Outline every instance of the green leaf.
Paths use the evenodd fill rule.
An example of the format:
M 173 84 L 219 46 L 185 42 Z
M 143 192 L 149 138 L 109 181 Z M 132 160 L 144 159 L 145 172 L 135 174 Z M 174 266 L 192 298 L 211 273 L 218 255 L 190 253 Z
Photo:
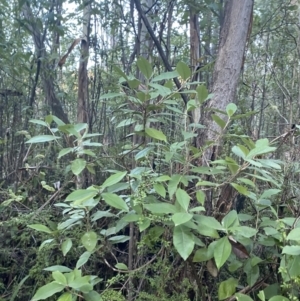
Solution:
M 218 296 L 219 300 L 223 300 L 226 299 L 234 294 L 237 286 L 238 285 L 238 281 L 237 280 L 233 278 L 229 278 L 228 280 L 221 282 L 221 283 L 218 289 Z
M 223 217 L 222 224 L 226 230 L 227 230 L 238 225 L 239 224 L 237 212 L 235 210 L 231 210 L 224 218 Z
M 231 253 L 231 249 L 232 249 L 230 242 L 229 242 L 227 237 L 222 237 L 224 238 L 219 239 L 216 244 L 215 246 L 214 253 L 214 257 L 217 268 L 219 269 L 222 267 L 229 257 Z
M 222 128 L 220 129 L 224 129 L 226 125 L 226 122 L 217 115 L 216 114 L 212 114 L 211 116 L 214 121 Z
M 191 73 L 190 68 L 184 63 L 180 61 L 180 63 L 179 61 L 176 67 L 176 70 L 183 80 L 186 81 L 189 77 L 190 79 Z
M 250 297 L 244 294 L 238 293 L 236 294 L 235 294 L 237 301 L 252 301 L 254 300 Z
M 106 93 L 108 94 L 103 94 L 100 96 L 100 100 L 107 99 L 109 99 L 117 97 L 123 96 L 126 94 L 118 93 Z
M 166 190 L 164 186 L 160 183 L 155 183 L 154 185 L 154 189 L 158 194 L 164 198 L 166 197 Z
M 85 301 L 101 301 L 103 300 L 100 294 L 95 291 L 92 290 L 92 291 L 83 294 L 84 298 Z
M 248 190 L 247 187 L 245 187 L 241 185 L 235 183 L 231 183 L 231 184 L 239 193 L 243 195 L 248 196 L 249 192 L 248 194 Z
M 176 77 L 178 77 L 178 75 L 179 75 L 177 71 L 169 71 L 171 72 L 166 72 L 159 74 L 161 75 L 155 76 L 152 80 L 152 82 L 160 81 L 165 80 L 172 79 Z
M 50 125 L 48 124 L 44 121 L 35 119 L 31 119 L 30 121 L 29 119 L 29 122 L 40 125 L 47 127 Z
M 229 118 L 236 112 L 237 108 L 237 106 L 233 103 L 229 103 L 226 107 L 226 111 Z
M 31 224 L 33 225 L 28 225 L 28 227 L 34 229 L 38 231 L 43 232 L 50 234 L 54 232 L 52 231 L 48 228 L 48 227 L 41 224 Z
M 213 255 L 207 248 L 204 248 L 197 250 L 193 258 L 193 262 L 204 262 L 209 260 L 214 257 L 213 256 Z
M 300 255 L 300 246 L 285 246 L 284 248 L 283 246 L 282 254 L 295 255 L 293 256 L 297 255 Z
M 206 99 L 207 99 L 208 95 L 208 91 L 205 85 L 199 85 L 196 89 L 199 102 L 201 103 L 199 104 L 203 104 Z
M 246 155 L 242 149 L 238 146 L 234 146 L 233 148 L 232 146 L 232 152 L 239 157 L 243 158 L 244 160 L 246 156 Z
M 153 83 L 150 83 L 149 86 L 155 89 L 159 94 L 160 95 L 163 97 L 165 97 L 171 94 L 173 92 L 170 89 L 161 85 Z
M 105 202 L 109 205 L 117 209 L 123 210 L 127 212 L 129 211 L 129 209 L 127 205 L 121 197 L 115 194 L 111 193 L 102 193 L 102 196 Z
M 86 165 L 86 161 L 82 159 L 78 158 L 73 161 L 71 165 L 71 169 L 74 175 L 75 173 L 76 177 L 78 175 L 83 171 Z
M 180 255 L 184 260 L 186 260 L 192 252 L 195 244 L 193 235 L 192 234 L 188 229 L 181 226 L 178 226 L 174 228 L 173 238 L 173 242 L 174 246 Z
M 76 264 L 76 268 L 78 269 L 84 265 L 89 259 L 92 253 L 87 251 L 83 253 L 79 258 Z
M 95 248 L 97 244 L 98 239 L 97 236 L 96 232 L 92 231 L 88 231 L 90 232 L 87 232 L 81 237 L 81 241 L 84 246 L 85 247 L 87 251 L 92 252 Z
M 176 207 L 176 206 L 173 205 L 168 203 L 153 203 L 151 204 L 146 204 L 145 203 L 144 208 L 152 212 L 153 213 L 162 214 L 177 213 L 178 211 Z
M 63 295 L 61 295 L 57 301 L 72 301 L 72 294 L 70 292 L 67 292 L 63 293 Z
M 69 238 L 67 238 L 62 244 L 61 248 L 64 256 L 66 256 L 66 255 L 70 250 L 72 246 L 72 240 Z
M 128 267 L 123 263 L 118 263 L 114 266 L 118 269 L 123 270 L 128 270 Z
M 104 217 L 111 217 L 116 216 L 108 211 L 110 210 L 106 211 L 99 211 L 101 210 L 98 211 L 92 215 L 92 220 L 93 222 Z
M 49 142 L 55 140 L 60 139 L 60 137 L 58 137 L 51 135 L 38 135 L 40 136 L 36 136 L 32 138 L 25 142 L 25 143 L 29 143 L 33 144 L 36 143 L 40 143 Z
M 31 300 L 31 301 L 44 300 L 58 292 L 61 292 L 65 287 L 65 285 L 60 284 L 56 282 L 51 282 L 39 288 Z
M 59 271 L 53 271 L 52 274 L 53 279 L 57 282 L 64 285 L 67 285 L 67 280 L 65 276 Z
M 283 296 L 279 295 L 275 296 L 274 296 L 269 299 L 269 301 L 289 301 L 289 299 Z
M 160 131 L 153 128 L 147 128 L 146 127 L 145 132 L 149 137 L 159 140 L 167 142 L 166 136 Z
M 266 189 L 260 197 L 260 199 L 267 199 L 274 195 L 275 195 L 281 192 L 281 190 L 279 189 L 268 189 L 267 191 Z
M 58 265 L 54 265 L 56 266 L 51 266 L 43 269 L 46 271 L 50 271 L 51 272 L 55 271 L 59 271 L 63 273 L 71 272 L 72 270 L 69 268 L 64 266 Z
M 129 119 L 125 119 L 120 122 L 116 127 L 117 128 L 127 126 L 133 124 L 135 121 L 136 123 L 136 120 L 132 118 L 127 118 Z
M 190 197 L 183 189 L 179 188 L 178 188 L 176 192 L 176 199 L 177 201 L 184 210 L 187 211 L 189 206 L 190 201 Z
M 196 198 L 198 202 L 202 205 L 204 205 L 206 195 L 205 194 L 202 190 L 197 190 L 196 193 Z
M 294 228 L 296 229 L 292 229 L 288 235 L 286 239 L 289 240 L 293 240 L 300 241 L 300 228 Z
M 98 194 L 98 192 L 94 190 L 90 189 L 79 189 L 72 192 L 72 193 L 67 196 L 66 201 L 84 201 L 94 197 Z
M 240 232 L 238 233 L 244 237 L 245 237 L 249 238 L 252 237 L 256 235 L 257 231 L 255 228 L 253 228 L 246 226 L 241 226 L 235 229 L 237 230 L 235 231 Z
M 193 216 L 192 214 L 186 213 L 175 213 L 172 217 L 172 219 L 176 227 L 177 226 L 183 224 L 191 220 Z
M 266 300 L 264 291 L 259 291 L 258 295 L 257 295 L 261 301 L 265 301 Z
M 73 148 L 65 148 L 63 149 L 59 152 L 58 159 L 67 154 L 73 151 Z
M 124 172 L 119 172 L 110 176 L 111 177 L 107 178 L 101 186 L 103 189 L 107 187 L 111 186 L 119 182 L 126 176 L 127 172 L 126 171 Z
M 148 79 L 150 79 L 152 74 L 152 67 L 150 63 L 143 57 L 140 57 L 137 61 L 137 65 L 142 74 Z

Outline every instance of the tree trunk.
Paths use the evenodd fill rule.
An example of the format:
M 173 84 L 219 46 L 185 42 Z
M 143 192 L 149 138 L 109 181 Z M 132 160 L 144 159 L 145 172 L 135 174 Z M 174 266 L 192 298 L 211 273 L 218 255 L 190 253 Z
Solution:
M 46 34 L 46 27 L 44 30 L 43 35 L 35 23 L 36 22 L 33 14 L 31 9 L 28 4 L 24 4 L 22 10 L 25 18 L 28 23 L 28 28 L 32 36 L 34 42 L 37 55 L 37 64 L 40 69 L 40 73 L 41 77 L 46 100 L 46 104 L 52 109 L 54 115 L 61 119 L 64 123 L 69 123 L 67 115 L 64 111 L 62 105 L 60 101 L 57 97 L 55 93 L 55 87 L 54 83 L 55 75 L 53 67 L 48 60 L 47 56 L 46 47 L 44 41 Z
M 206 130 L 199 135 L 197 139 L 197 146 L 202 147 L 206 141 L 212 141 L 212 146 L 206 149 L 203 158 L 203 164 L 208 165 L 217 156 L 220 143 L 221 132 L 220 128 L 216 123 L 211 121 L 211 115 L 215 109 L 225 111 L 228 104 L 235 101 L 237 87 L 244 59 L 244 53 L 247 39 L 251 25 L 253 4 L 253 0 L 242 1 L 238 0 L 230 0 L 226 2 L 225 9 L 224 20 L 222 25 L 217 59 L 215 64 L 213 76 L 212 99 L 206 105 L 203 123 L 207 126 Z M 208 215 L 212 213 L 212 204 L 211 199 L 207 198 L 205 207 Z M 220 118 L 224 119 L 224 115 L 216 113 Z

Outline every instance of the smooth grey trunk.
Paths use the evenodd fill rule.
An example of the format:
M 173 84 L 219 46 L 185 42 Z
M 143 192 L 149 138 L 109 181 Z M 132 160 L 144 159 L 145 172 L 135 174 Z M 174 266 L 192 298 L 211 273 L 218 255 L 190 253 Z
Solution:
M 224 120 L 224 115 L 213 111 L 218 110 L 225 111 L 228 104 L 235 101 L 236 97 L 236 92 L 244 59 L 244 54 L 248 35 L 251 24 L 253 5 L 253 0 L 242 1 L 238 0 L 230 0 L 226 2 L 223 22 L 220 35 L 220 40 L 217 59 L 214 67 L 212 92 L 213 96 L 211 100 L 206 105 L 203 123 L 207 126 L 206 130 L 200 133 L 197 139 L 197 146 L 202 148 L 206 141 L 211 141 L 212 145 L 206 149 L 203 158 L 202 165 L 209 165 L 212 160 L 217 157 L 222 132 L 221 128 L 216 123 L 211 120 L 212 113 L 214 113 Z M 212 202 L 211 197 L 207 195 L 205 206 L 207 215 L 212 215 Z

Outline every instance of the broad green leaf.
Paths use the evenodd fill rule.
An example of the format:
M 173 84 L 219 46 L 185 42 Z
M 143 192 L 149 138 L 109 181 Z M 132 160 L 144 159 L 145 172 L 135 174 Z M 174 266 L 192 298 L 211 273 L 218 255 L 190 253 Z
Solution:
M 126 171 L 124 172 L 119 172 L 110 176 L 111 177 L 107 178 L 101 186 L 103 189 L 107 187 L 111 186 L 119 182 L 126 176 L 127 172 Z
M 79 189 L 72 192 L 72 193 L 67 196 L 66 201 L 83 201 L 87 200 L 96 196 L 98 192 L 94 190 L 90 189 Z
M 237 109 L 237 106 L 233 103 L 229 103 L 226 107 L 226 111 L 229 118 L 230 117 L 236 112 Z
M 60 137 L 58 137 L 51 135 L 38 135 L 40 136 L 36 136 L 32 138 L 25 142 L 26 143 L 40 143 L 49 142 L 55 140 L 60 139 Z
M 259 293 L 257 295 L 261 301 L 265 301 L 266 300 L 265 296 L 264 291 L 259 291 Z
M 184 210 L 187 211 L 189 206 L 190 201 L 190 197 L 183 189 L 179 188 L 178 188 L 176 192 L 176 199 L 177 201 Z
M 53 279 L 58 283 L 60 284 L 67 285 L 67 280 L 65 276 L 59 271 L 53 271 L 52 274 Z
M 48 124 L 44 121 L 36 119 L 31 119 L 29 122 L 40 125 L 47 127 L 50 125 Z
M 177 189 L 177 187 L 182 177 L 181 175 L 175 174 L 174 176 L 173 174 L 168 184 L 168 191 L 170 200 L 172 200 L 173 196 Z
M 156 90 L 159 94 L 160 95 L 163 97 L 165 97 L 171 94 L 173 92 L 170 89 L 161 85 L 153 83 L 150 83 L 149 86 L 155 89 L 156 89 Z
M 235 183 L 231 183 L 231 184 L 240 194 L 248 196 L 248 191 L 247 187 L 245 187 L 241 185 Z
M 166 190 L 164 186 L 160 183 L 155 183 L 154 185 L 154 189 L 156 192 L 157 193 L 162 197 L 165 198 L 166 196 Z
M 145 203 L 144 208 L 152 212 L 153 213 L 162 214 L 177 213 L 178 211 L 176 207 L 176 206 L 173 205 L 168 203 L 153 203 L 151 204 L 146 204 Z
M 73 151 L 73 148 L 65 148 L 63 149 L 59 152 L 58 159 L 67 154 Z
M 109 205 L 117 209 L 123 210 L 128 212 L 129 210 L 128 206 L 127 205 L 121 197 L 115 194 L 111 193 L 102 193 L 102 196 L 105 202 Z
M 216 114 L 212 114 L 211 116 L 214 121 L 222 128 L 220 129 L 224 129 L 226 125 L 226 122 L 217 115 Z
M 178 75 L 179 75 L 177 71 L 169 71 L 171 72 L 166 72 L 159 74 L 161 75 L 155 76 L 152 80 L 152 82 L 155 82 L 165 80 L 172 79 L 176 77 L 178 77 Z
M 275 296 L 274 296 L 269 299 L 269 301 L 289 301 L 289 299 L 283 296 L 279 295 Z
M 243 158 L 243 160 L 246 156 L 245 152 L 243 150 L 240 146 L 236 146 L 232 147 L 232 152 L 239 157 Z
M 192 214 L 181 212 L 183 213 L 175 213 L 172 217 L 172 219 L 176 227 L 177 226 L 183 224 L 191 220 L 193 216 Z
M 253 228 L 246 226 L 241 226 L 237 228 L 236 229 L 236 230 L 241 236 L 249 238 L 254 236 L 255 234 L 256 236 L 257 230 L 254 228 Z
M 63 295 L 61 295 L 57 301 L 70 301 L 74 300 L 72 298 L 72 293 L 68 292 L 64 292 L 66 293 L 63 293 Z
M 212 258 L 213 258 L 213 256 L 212 252 L 208 252 L 210 251 L 206 248 L 202 248 L 202 249 L 197 250 L 193 258 L 193 262 L 203 262 L 207 261 Z
M 140 57 L 137 61 L 137 65 L 142 74 L 148 79 L 150 79 L 152 74 L 152 67 L 150 63 L 143 57 Z
M 186 81 L 189 77 L 190 79 L 191 73 L 190 68 L 184 63 L 180 61 L 180 63 L 179 61 L 176 67 L 176 70 L 183 80 Z
M 104 217 L 111 217 L 116 216 L 108 211 L 110 210 L 106 211 L 99 211 L 101 210 L 98 211 L 92 215 L 92 220 L 93 222 Z
M 146 218 L 144 218 L 144 220 L 138 224 L 139 228 L 139 231 L 142 232 L 147 229 L 150 225 L 151 223 L 150 219 Z
M 167 142 L 167 138 L 166 137 L 162 132 L 153 128 L 147 128 L 146 127 L 145 132 L 149 137 L 159 140 Z
M 198 186 L 213 186 L 211 187 L 219 186 L 217 184 L 209 181 L 200 181 L 195 185 Z
M 193 235 L 188 229 L 181 226 L 176 226 L 178 227 L 174 227 L 173 240 L 173 242 L 174 246 L 180 255 L 184 260 L 186 260 L 192 252 L 195 244 Z
M 294 228 L 296 229 L 292 229 L 288 235 L 286 239 L 289 240 L 293 240 L 300 241 L 300 228 Z
M 92 290 L 92 291 L 83 294 L 84 298 L 85 301 L 101 301 L 103 300 L 100 294 L 95 291 Z
M 294 255 L 300 255 L 300 246 L 285 246 L 284 248 L 283 246 L 282 254 L 292 255 L 296 256 Z
M 67 238 L 62 244 L 61 248 L 64 256 L 66 256 L 66 255 L 70 250 L 72 246 L 72 240 L 69 238 Z
M 43 232 L 50 234 L 54 232 L 52 231 L 48 228 L 48 227 L 41 224 L 31 224 L 33 225 L 28 225 L 28 227 L 34 229 L 38 231 Z
M 135 155 L 135 159 L 136 161 L 142 158 L 143 158 L 147 157 L 149 153 L 153 150 L 153 147 L 148 147 L 144 148 L 139 152 Z
M 274 195 L 275 195 L 281 192 L 281 190 L 279 189 L 267 189 L 269 190 L 265 190 L 261 196 L 260 198 L 262 199 L 266 198 L 267 199 Z
M 206 99 L 207 99 L 208 95 L 208 91 L 205 85 L 199 85 L 196 89 L 199 102 L 201 103 L 199 104 L 203 104 Z
M 221 283 L 219 286 L 218 291 L 218 296 L 219 300 L 223 300 L 228 298 L 234 294 L 236 290 L 237 284 L 238 286 L 238 282 L 237 280 L 233 278 L 229 278 L 229 279 L 222 282 Z
M 106 93 L 108 94 L 104 94 L 100 96 L 100 100 L 107 99 L 109 99 L 117 97 L 123 96 L 126 94 L 120 93 Z
M 73 173 L 73 174 L 78 175 L 83 171 L 86 165 L 86 161 L 82 159 L 78 158 L 74 160 L 71 165 L 71 169 Z
M 115 72 L 120 76 L 124 78 L 126 80 L 128 79 L 126 74 L 118 67 L 115 65 L 112 66 L 112 67 Z
M 98 239 L 97 236 L 96 232 L 92 231 L 88 231 L 90 232 L 87 232 L 81 237 L 81 241 L 83 245 L 86 249 L 88 252 L 92 252 L 95 248 L 97 244 Z
M 130 213 L 126 214 L 126 215 L 122 217 L 122 221 L 123 220 L 126 222 L 136 222 L 140 220 L 141 217 L 142 219 L 142 215 L 138 215 L 133 213 Z
M 56 282 L 51 282 L 39 288 L 31 300 L 31 301 L 44 300 L 50 297 L 58 292 L 60 292 L 65 289 L 65 285 L 60 284 Z
M 50 271 L 51 272 L 55 271 L 59 271 L 63 273 L 71 272 L 72 270 L 69 268 L 64 266 L 58 265 L 54 265 L 56 266 L 51 266 L 43 269 L 46 271 Z
M 222 238 L 218 240 L 215 246 L 214 253 L 214 257 L 217 268 L 219 269 L 222 267 L 229 257 L 231 253 L 232 247 L 227 237 L 222 237 Z
M 114 266 L 118 269 L 123 270 L 128 270 L 128 267 L 123 263 L 118 263 Z
M 264 138 L 266 139 L 261 139 L 255 142 L 255 148 L 250 151 L 246 158 L 247 159 L 251 159 L 256 156 L 268 153 L 276 150 L 276 147 L 271 147 L 270 148 L 268 139 Z
M 87 251 L 83 253 L 79 258 L 76 264 L 76 269 L 78 269 L 84 265 L 89 259 L 92 253 Z
M 229 229 L 238 225 L 239 224 L 237 212 L 235 210 L 231 210 L 222 220 L 222 224 L 224 227 L 224 228 L 228 230 Z
M 196 198 L 198 202 L 202 205 L 204 205 L 206 195 L 205 194 L 202 190 L 197 190 L 196 193 Z
M 250 297 L 244 294 L 238 293 L 236 294 L 235 294 L 237 301 L 252 301 L 254 300 Z
M 129 240 L 130 238 L 130 236 L 122 235 L 116 235 L 118 236 L 113 236 L 107 239 L 113 243 L 111 244 L 123 243 Z

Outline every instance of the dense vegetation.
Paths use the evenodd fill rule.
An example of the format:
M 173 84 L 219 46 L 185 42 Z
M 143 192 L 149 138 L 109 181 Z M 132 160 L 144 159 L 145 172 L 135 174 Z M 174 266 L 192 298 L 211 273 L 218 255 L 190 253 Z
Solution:
M 0 300 L 118 301 L 257 300 L 300 300 L 299 152 L 298 145 L 300 106 L 300 31 L 299 27 L 300 9 L 298 2 L 285 0 L 253 1 L 227 0 L 162 0 L 76 1 L 48 0 L 12 1 L 0 0 L 0 194 Z

